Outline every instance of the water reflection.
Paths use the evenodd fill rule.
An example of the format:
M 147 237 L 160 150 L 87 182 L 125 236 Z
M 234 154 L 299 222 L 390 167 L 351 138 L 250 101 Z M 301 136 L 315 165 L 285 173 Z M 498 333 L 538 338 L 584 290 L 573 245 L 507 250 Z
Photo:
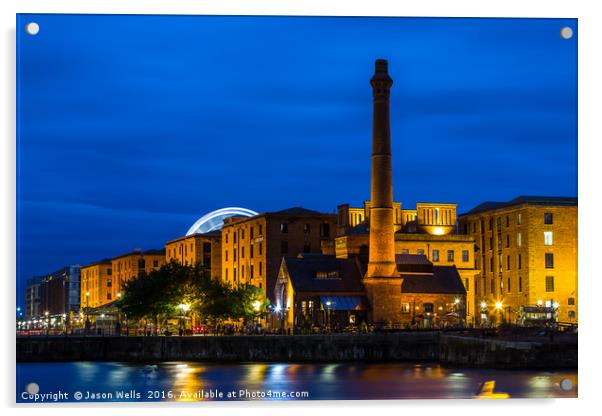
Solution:
M 307 396 L 298 397 L 294 399 L 409 399 L 460 398 L 473 398 L 478 396 L 488 381 L 494 381 L 494 393 L 506 393 L 511 397 L 577 397 L 577 371 L 548 372 L 538 371 L 506 371 L 444 368 L 434 363 L 345 363 L 331 364 L 265 363 L 222 364 L 187 362 L 169 362 L 145 365 L 118 363 L 100 363 L 81 362 L 77 363 L 17 363 L 18 401 L 23 401 L 19 394 L 29 382 L 39 383 L 41 393 L 60 390 L 67 391 L 82 391 L 113 392 L 132 389 L 141 394 L 138 400 L 175 400 L 184 401 L 240 399 L 240 393 L 243 400 L 274 400 L 291 398 L 280 395 L 295 392 L 307 392 Z M 559 385 L 564 378 L 573 382 L 570 391 L 563 391 Z M 113 396 L 112 401 L 124 400 Z M 266 392 L 274 392 L 271 397 Z

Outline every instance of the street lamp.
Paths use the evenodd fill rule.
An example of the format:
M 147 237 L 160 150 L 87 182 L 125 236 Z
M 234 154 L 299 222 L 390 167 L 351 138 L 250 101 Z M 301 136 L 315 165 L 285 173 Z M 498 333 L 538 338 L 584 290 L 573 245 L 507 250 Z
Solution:
M 503 317 L 502 312 L 503 307 L 503 303 L 501 301 L 497 301 L 495 304 L 495 308 L 497 312 L 497 315 L 495 315 L 499 318 L 500 316 Z M 502 321 L 503 319 L 499 320 Z
M 178 335 L 182 336 L 184 333 L 184 315 L 183 317 L 184 312 L 188 311 L 190 307 L 190 305 L 186 304 L 181 304 L 177 306 L 180 310 L 180 328 L 179 330 L 180 334 Z
M 330 316 L 330 310 L 331 302 L 329 299 L 327 302 L 326 300 L 327 312 L 327 327 L 329 331 L 331 330 L 330 325 L 331 327 Z
M 49 334 L 50 328 L 49 311 L 45 311 L 44 316 L 45 314 L 46 319 L 46 323 L 47 327 L 46 326 L 47 331 L 46 331 L 48 336 Z

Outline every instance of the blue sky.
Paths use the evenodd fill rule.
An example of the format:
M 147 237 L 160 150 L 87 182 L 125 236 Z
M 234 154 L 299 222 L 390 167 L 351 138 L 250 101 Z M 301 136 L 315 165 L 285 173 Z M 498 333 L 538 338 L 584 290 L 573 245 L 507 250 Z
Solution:
M 471 19 L 61 15 L 19 15 L 18 26 L 18 292 L 26 278 L 51 272 L 67 264 L 83 264 L 137 248 L 161 248 L 165 241 L 183 235 L 198 216 L 223 206 L 241 206 L 262 212 L 300 206 L 332 213 L 340 203 L 360 204 L 369 197 L 372 106 L 369 81 L 377 58 L 387 58 L 392 79 L 391 122 L 395 199 L 411 209 L 417 201 L 456 202 L 461 213 L 486 200 L 508 200 L 523 194 L 577 196 L 577 19 Z M 27 36 L 22 29 L 28 21 L 39 22 L 39 35 Z M 572 26 L 576 36 L 566 41 L 559 35 L 561 27 Z

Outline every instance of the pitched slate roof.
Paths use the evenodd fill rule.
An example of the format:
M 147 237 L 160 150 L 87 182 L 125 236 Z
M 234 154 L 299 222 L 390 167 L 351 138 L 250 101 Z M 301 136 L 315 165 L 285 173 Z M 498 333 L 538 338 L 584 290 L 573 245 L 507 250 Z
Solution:
M 478 205 L 463 215 L 473 214 L 483 212 L 489 211 L 501 208 L 526 204 L 531 205 L 554 206 L 578 206 L 578 197 L 550 196 L 527 196 L 523 195 L 506 202 L 499 202 L 489 201 Z
M 401 287 L 401 293 L 422 293 L 451 294 L 466 295 L 466 291 L 457 270 L 455 266 L 433 266 L 433 274 L 424 274 L 400 273 L 403 280 Z
M 323 214 L 321 212 L 304 208 L 302 207 L 290 207 L 292 208 L 285 209 L 278 211 L 272 213 L 279 214 L 300 215 L 306 215 Z
M 355 260 L 356 259 L 337 259 L 334 255 L 312 254 L 303 254 L 298 257 L 284 257 L 283 261 L 290 277 L 293 288 L 297 292 L 348 292 L 363 293 L 364 289 L 361 279 L 361 272 Z M 338 272 L 338 278 L 316 278 L 318 272 Z
M 395 259 L 397 267 L 397 272 L 418 273 L 432 273 L 433 267 L 433 263 L 430 262 L 425 255 L 411 254 L 396 254 Z

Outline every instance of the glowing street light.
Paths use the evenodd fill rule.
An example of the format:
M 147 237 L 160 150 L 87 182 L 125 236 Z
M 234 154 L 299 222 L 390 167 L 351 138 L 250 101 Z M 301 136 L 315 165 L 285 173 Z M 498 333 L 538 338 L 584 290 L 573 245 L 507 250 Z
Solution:
M 499 311 L 502 310 L 503 306 L 503 303 L 501 301 L 497 301 L 495 304 L 495 308 Z
M 543 304 L 543 300 L 539 299 L 537 302 L 538 307 L 539 306 L 542 306 Z
M 254 310 L 257 312 L 259 312 L 261 305 L 260 301 L 256 300 L 252 305 Z
M 480 304 L 481 309 L 485 309 L 487 308 L 487 304 L 486 301 L 482 301 Z
M 187 311 L 189 310 L 190 306 L 189 304 L 185 304 L 183 303 L 178 305 L 178 307 L 180 310 L 180 326 L 179 330 L 180 336 L 183 336 L 184 332 L 184 318 L 183 314 Z

